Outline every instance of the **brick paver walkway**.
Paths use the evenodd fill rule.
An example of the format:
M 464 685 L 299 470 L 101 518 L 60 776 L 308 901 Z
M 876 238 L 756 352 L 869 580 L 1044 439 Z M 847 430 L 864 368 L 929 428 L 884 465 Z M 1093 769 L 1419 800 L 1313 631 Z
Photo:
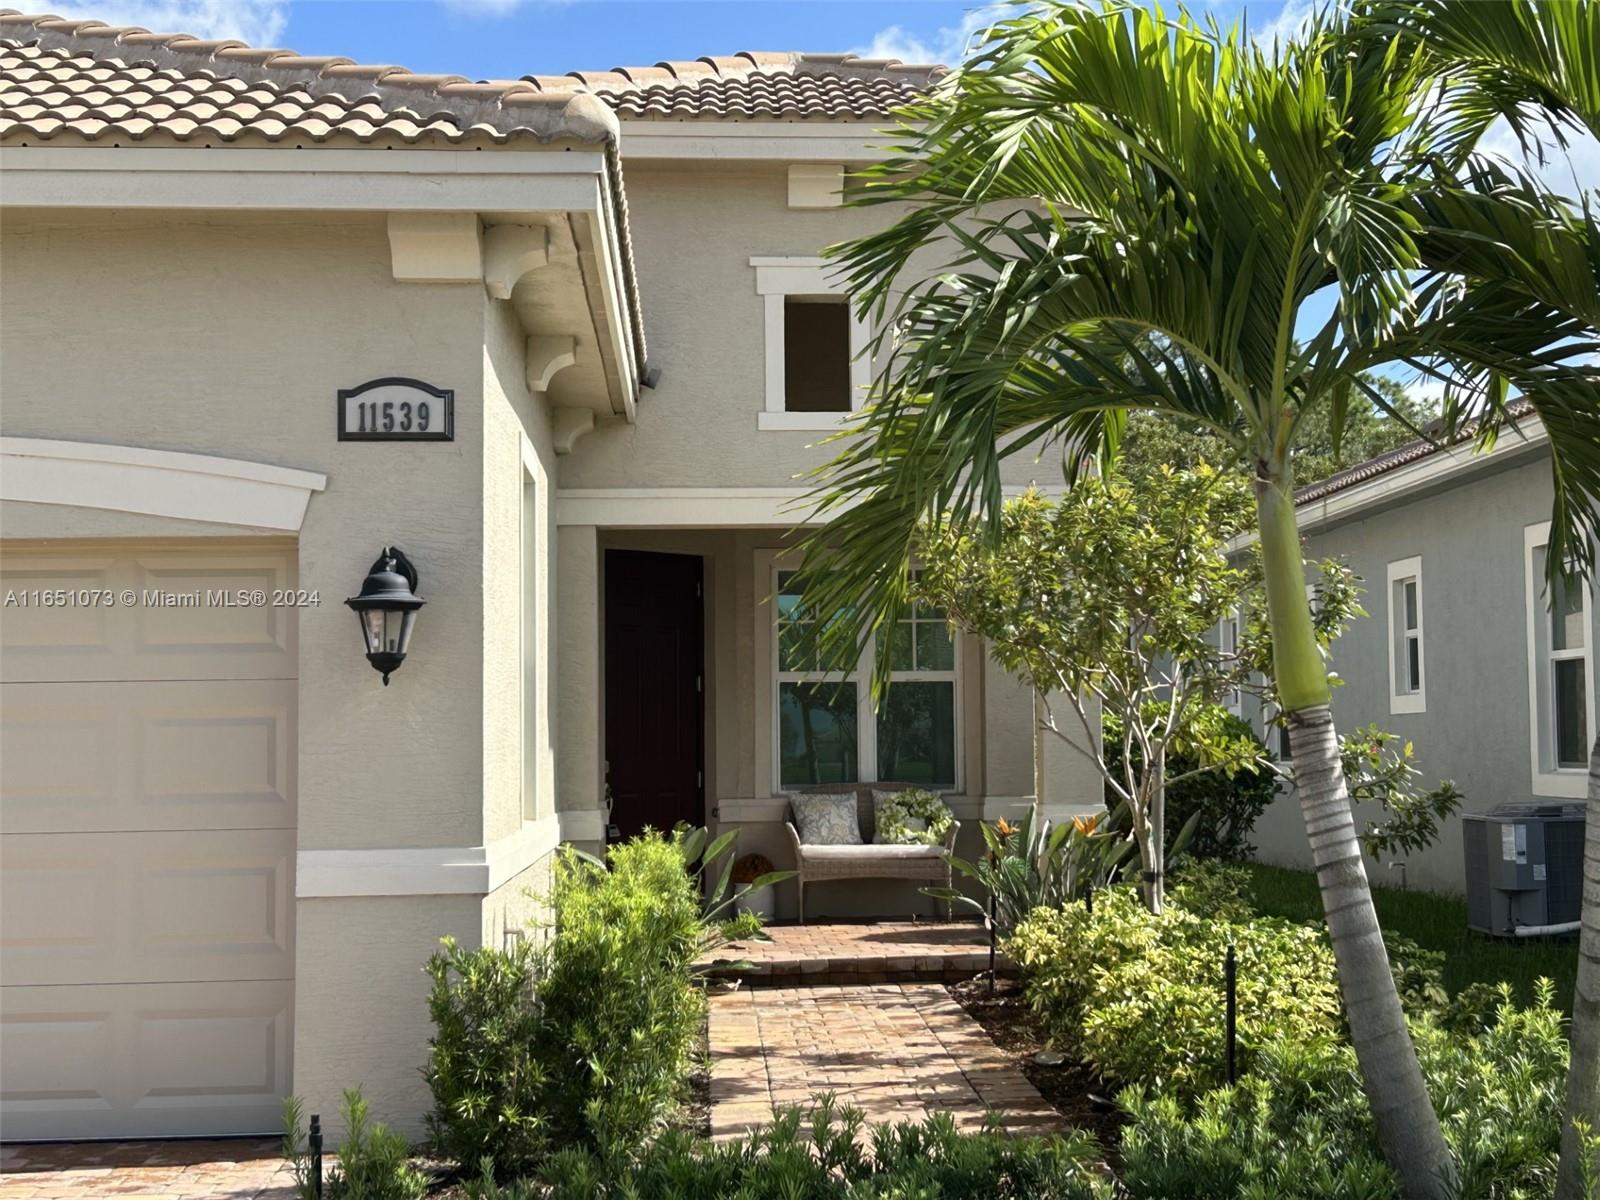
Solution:
M 769 926 L 765 931 L 772 940 L 735 943 L 717 950 L 707 961 L 748 961 L 752 966 L 738 973 L 751 985 L 792 986 L 799 984 L 870 984 L 961 980 L 988 969 L 988 940 L 980 921 L 928 922 L 831 923 Z M 1002 956 L 1000 967 L 1008 966 Z
M 220 1139 L 196 1141 L 106 1142 L 4 1146 L 0 1151 L 0 1200 L 271 1200 L 295 1200 L 292 1174 L 280 1154 L 280 1142 L 273 1139 Z
M 992 1109 L 1010 1132 L 1045 1133 L 1062 1129 L 1061 1117 L 938 983 L 744 989 L 710 998 L 712 1135 L 725 1139 L 772 1120 L 775 1106 L 804 1105 L 823 1091 L 865 1111 L 868 1122 L 922 1120 L 935 1111 L 948 1111 L 962 1128 L 977 1128 Z

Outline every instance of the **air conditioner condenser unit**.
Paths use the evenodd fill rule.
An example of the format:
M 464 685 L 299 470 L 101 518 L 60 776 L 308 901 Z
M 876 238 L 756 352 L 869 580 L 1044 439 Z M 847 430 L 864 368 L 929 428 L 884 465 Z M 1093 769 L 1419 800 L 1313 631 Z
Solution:
M 1585 806 L 1580 803 L 1522 803 L 1504 804 L 1482 814 L 1464 814 L 1465 878 L 1469 928 L 1492 936 L 1512 937 L 1575 932 L 1581 915 Z

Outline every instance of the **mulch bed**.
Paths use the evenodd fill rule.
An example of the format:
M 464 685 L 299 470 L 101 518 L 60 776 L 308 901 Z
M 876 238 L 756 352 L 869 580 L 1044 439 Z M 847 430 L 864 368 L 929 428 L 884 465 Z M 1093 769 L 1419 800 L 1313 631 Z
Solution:
M 1047 1047 L 1047 1040 L 1025 999 L 1019 979 L 1002 977 L 996 980 L 991 995 L 987 975 L 948 985 L 952 997 L 983 1027 L 997 1046 L 1009 1054 L 1017 1067 L 1071 1126 L 1093 1133 L 1109 1157 L 1114 1156 L 1122 1119 L 1095 1073 L 1068 1054 L 1063 1064 L 1047 1067 L 1035 1061 L 1034 1055 Z

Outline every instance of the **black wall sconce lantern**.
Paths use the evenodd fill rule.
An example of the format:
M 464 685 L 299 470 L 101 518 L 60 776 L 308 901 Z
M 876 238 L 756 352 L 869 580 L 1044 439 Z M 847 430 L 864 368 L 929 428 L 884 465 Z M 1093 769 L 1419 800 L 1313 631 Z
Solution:
M 416 569 L 404 553 L 396 547 L 385 547 L 370 569 L 359 594 L 345 602 L 358 616 L 366 649 L 366 656 L 373 667 L 382 673 L 384 686 L 388 686 L 390 674 L 397 669 L 406 657 L 417 613 L 426 602 L 414 594 L 418 578 Z

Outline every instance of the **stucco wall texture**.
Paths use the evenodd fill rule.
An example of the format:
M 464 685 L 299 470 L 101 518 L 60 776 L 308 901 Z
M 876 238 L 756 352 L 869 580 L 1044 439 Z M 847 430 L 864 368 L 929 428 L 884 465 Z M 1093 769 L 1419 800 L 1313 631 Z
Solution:
M 832 244 L 882 228 L 895 213 L 889 208 L 789 209 L 784 164 L 671 163 L 656 161 L 628 165 L 631 224 L 652 365 L 661 369 L 660 386 L 642 394 L 637 424 L 603 423 L 562 460 L 559 481 L 563 488 L 640 487 L 803 487 L 799 476 L 831 458 L 838 447 L 818 445 L 828 435 L 817 431 L 757 431 L 757 417 L 764 407 L 764 300 L 757 293 L 752 257 L 815 257 Z M 1021 454 L 1005 461 L 1003 477 L 1008 484 L 1060 485 L 1062 476 L 1058 459 Z
M 1332 660 L 1343 685 L 1334 690 L 1333 712 L 1341 733 L 1374 723 L 1413 742 L 1425 784 L 1452 778 L 1465 795 L 1463 811 L 1484 811 L 1502 803 L 1537 800 L 1531 781 L 1527 629 L 1524 571 L 1524 527 L 1549 520 L 1552 495 L 1549 460 L 1542 455 L 1532 462 L 1477 474 L 1436 493 L 1307 536 L 1307 558 L 1340 558 L 1364 580 L 1363 606 L 1370 612 L 1335 643 Z M 1413 556 L 1421 556 L 1426 712 L 1390 713 L 1386 565 Z M 1262 861 L 1301 867 L 1311 865 L 1307 838 L 1293 791 L 1284 791 L 1258 822 L 1254 837 Z M 1434 846 L 1406 858 L 1405 881 L 1412 888 L 1460 893 L 1464 886 L 1462 824 L 1450 819 Z M 1368 862 L 1375 885 L 1399 886 L 1402 873 Z M 1358 826 L 1377 812 L 1358 809 Z M 1600 631 L 1591 612 L 1590 645 Z

